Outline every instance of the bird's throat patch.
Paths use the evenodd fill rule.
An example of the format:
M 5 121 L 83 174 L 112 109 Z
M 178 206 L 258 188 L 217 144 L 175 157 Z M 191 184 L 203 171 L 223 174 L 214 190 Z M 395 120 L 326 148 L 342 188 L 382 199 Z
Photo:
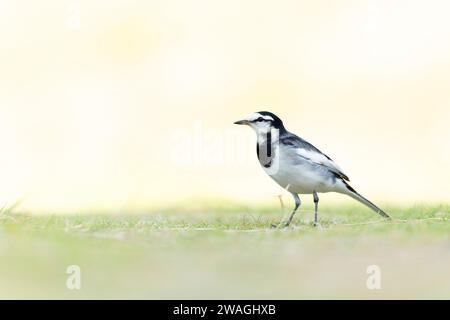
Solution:
M 273 162 L 274 153 L 274 149 L 272 146 L 272 136 L 271 131 L 267 132 L 264 140 L 260 141 L 257 142 L 257 153 L 258 159 L 261 165 L 266 168 L 270 168 Z

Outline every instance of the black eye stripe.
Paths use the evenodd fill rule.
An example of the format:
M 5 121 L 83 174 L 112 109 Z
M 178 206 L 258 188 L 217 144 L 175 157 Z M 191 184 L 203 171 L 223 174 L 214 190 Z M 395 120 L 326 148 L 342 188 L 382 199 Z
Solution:
M 250 122 L 258 122 L 267 121 L 271 121 L 269 120 L 265 120 L 264 118 L 260 117 Z

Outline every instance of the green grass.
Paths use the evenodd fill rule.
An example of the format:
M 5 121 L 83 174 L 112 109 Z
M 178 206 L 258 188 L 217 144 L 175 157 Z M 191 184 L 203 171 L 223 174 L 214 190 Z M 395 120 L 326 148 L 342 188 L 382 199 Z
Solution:
M 321 207 L 319 229 L 311 224 L 312 212 L 310 207 L 300 210 L 291 228 L 281 230 L 271 229 L 270 225 L 286 217 L 278 207 L 255 208 L 222 206 L 208 210 L 190 210 L 174 209 L 138 214 L 110 215 L 103 214 L 57 215 L 35 216 L 5 211 L 0 214 L 0 298 L 106 298 L 162 299 L 167 298 L 266 298 L 270 299 L 341 298 L 420 298 L 450 298 L 450 205 L 385 208 L 395 219 L 389 223 L 359 205 L 353 206 Z M 368 290 L 366 286 L 366 267 L 374 264 L 380 266 L 382 273 L 382 290 Z M 78 264 L 81 268 L 81 290 L 67 290 L 66 285 L 66 267 Z

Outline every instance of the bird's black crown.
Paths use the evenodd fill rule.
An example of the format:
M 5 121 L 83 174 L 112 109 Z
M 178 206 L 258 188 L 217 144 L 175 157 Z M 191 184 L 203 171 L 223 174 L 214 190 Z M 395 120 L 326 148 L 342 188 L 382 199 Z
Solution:
M 273 119 L 272 124 L 272 126 L 278 129 L 284 129 L 284 126 L 282 121 L 279 117 L 272 113 L 267 111 L 260 111 L 256 113 L 258 113 L 264 116 L 269 116 Z

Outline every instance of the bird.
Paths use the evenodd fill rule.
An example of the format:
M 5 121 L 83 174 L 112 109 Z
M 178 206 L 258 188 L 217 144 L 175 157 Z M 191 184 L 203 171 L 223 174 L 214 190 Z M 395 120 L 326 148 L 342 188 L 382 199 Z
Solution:
M 294 208 L 287 221 L 279 223 L 276 227 L 288 227 L 301 203 L 299 194 L 312 194 L 314 203 L 314 226 L 318 226 L 318 206 L 319 200 L 318 193 L 336 192 L 347 195 L 365 205 L 386 219 L 392 219 L 389 215 L 350 186 L 348 177 L 343 171 L 332 159 L 310 143 L 286 129 L 281 119 L 272 112 L 260 111 L 251 114 L 242 120 L 234 122 L 234 124 L 250 126 L 256 132 L 257 140 L 256 150 L 260 165 L 269 176 L 283 188 L 292 194 L 295 204 Z

